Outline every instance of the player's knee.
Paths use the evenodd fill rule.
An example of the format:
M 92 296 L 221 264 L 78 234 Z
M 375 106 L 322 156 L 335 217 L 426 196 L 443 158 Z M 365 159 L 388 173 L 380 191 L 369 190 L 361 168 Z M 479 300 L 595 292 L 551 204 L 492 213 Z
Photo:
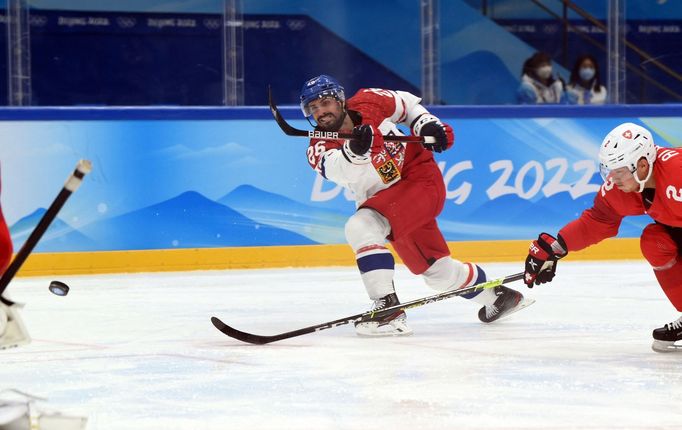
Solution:
M 455 289 L 464 288 L 477 283 L 485 281 L 485 272 L 476 265 L 469 263 L 463 263 L 448 257 L 444 257 L 439 259 L 423 274 L 425 282 L 429 287 L 439 291 L 444 291 L 450 289 Z
M 387 235 L 390 231 L 390 227 L 384 217 L 372 210 L 362 208 L 349 218 L 345 225 L 345 236 L 347 241 L 356 252 L 363 247 L 374 244 L 383 244 Z
M 441 291 L 448 290 L 456 281 L 458 274 L 461 270 L 461 263 L 456 261 L 449 257 L 444 257 L 439 259 L 433 264 L 423 273 L 424 281 L 430 288 Z
M 649 224 L 643 231 L 640 241 L 640 247 L 643 255 L 650 264 L 656 270 L 664 270 L 668 267 L 673 265 L 677 261 L 678 249 L 677 245 L 668 232 L 665 227 L 659 224 Z

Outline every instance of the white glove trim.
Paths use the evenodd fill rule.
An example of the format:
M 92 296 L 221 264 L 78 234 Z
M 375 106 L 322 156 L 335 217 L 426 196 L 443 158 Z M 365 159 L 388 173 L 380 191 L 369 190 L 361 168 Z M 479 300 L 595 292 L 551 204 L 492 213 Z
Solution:
M 371 160 L 369 156 L 370 150 L 369 150 L 363 155 L 358 155 L 353 152 L 350 147 L 350 140 L 346 139 L 344 143 L 342 149 L 345 157 L 350 163 L 359 165 L 371 163 Z
M 413 131 L 415 135 L 421 136 L 421 130 L 425 124 L 434 122 L 441 126 L 444 126 L 439 119 L 430 113 L 426 113 L 418 117 L 413 126 Z

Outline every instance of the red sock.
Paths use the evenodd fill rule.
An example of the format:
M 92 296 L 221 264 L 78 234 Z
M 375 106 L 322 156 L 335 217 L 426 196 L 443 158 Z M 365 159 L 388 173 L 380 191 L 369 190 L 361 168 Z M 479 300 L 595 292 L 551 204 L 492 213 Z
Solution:
M 678 245 L 664 226 L 654 223 L 645 227 L 640 240 L 640 246 L 643 254 L 654 270 L 654 273 L 661 287 L 673 305 L 678 311 L 682 311 L 682 263 L 680 258 Z
M 682 262 L 678 261 L 671 267 L 664 270 L 655 270 L 654 273 L 661 287 L 674 307 L 679 311 L 682 312 Z

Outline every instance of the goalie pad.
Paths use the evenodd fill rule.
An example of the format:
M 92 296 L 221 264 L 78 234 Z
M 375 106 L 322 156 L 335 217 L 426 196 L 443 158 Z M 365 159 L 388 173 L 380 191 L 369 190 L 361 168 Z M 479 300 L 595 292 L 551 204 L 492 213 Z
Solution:
M 9 430 L 32 430 L 36 429 L 47 430 L 85 430 L 87 423 L 87 418 L 78 416 L 69 416 L 53 411 L 47 411 L 37 407 L 35 403 L 40 400 L 46 400 L 17 390 L 7 390 L 0 393 L 0 429 Z
M 0 303 L 0 350 L 19 346 L 27 344 L 31 342 L 31 339 L 20 315 L 18 311 L 24 305 L 16 304 L 8 306 L 1 302 Z

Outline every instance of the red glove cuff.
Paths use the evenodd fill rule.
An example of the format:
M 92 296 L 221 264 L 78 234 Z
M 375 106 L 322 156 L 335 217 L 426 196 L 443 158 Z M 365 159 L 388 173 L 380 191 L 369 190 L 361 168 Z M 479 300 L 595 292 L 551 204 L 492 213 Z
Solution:
M 532 255 L 535 259 L 546 261 L 550 257 L 550 253 L 547 252 L 538 242 L 538 240 L 535 240 L 530 243 L 529 250 L 529 254 Z
M 454 136 L 454 132 L 452 128 L 449 124 L 443 123 L 443 127 L 445 130 L 446 135 L 447 139 L 447 148 L 445 149 L 449 149 L 453 146 L 455 137 Z

